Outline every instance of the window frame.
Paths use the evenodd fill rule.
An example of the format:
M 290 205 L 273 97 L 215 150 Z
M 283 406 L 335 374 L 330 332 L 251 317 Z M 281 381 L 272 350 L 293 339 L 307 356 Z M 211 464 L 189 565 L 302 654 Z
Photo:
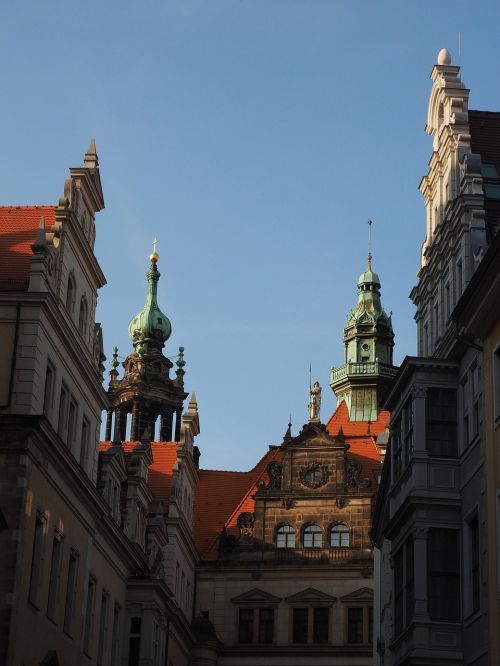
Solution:
M 276 530 L 276 534 L 275 543 L 277 549 L 284 550 L 295 549 L 296 531 L 294 527 L 288 523 L 285 523 L 278 526 Z M 280 544 L 280 536 L 285 534 L 283 544 Z
M 351 547 L 351 539 L 350 528 L 346 523 L 340 522 L 331 526 L 329 532 L 329 548 L 337 550 Z M 339 544 L 334 544 L 332 543 L 334 534 L 339 535 Z M 343 541 L 343 536 L 347 534 L 347 546 Z M 340 528 L 346 528 L 344 529 L 338 529 Z
M 302 531 L 302 544 L 304 549 L 318 549 L 323 548 L 323 531 L 321 527 L 316 523 L 310 523 L 305 525 Z

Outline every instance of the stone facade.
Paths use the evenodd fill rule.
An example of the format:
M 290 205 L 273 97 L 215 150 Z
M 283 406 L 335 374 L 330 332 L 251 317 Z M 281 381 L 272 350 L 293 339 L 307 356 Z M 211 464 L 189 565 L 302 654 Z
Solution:
M 0 352 L 2 399 L 0 406 L 0 486 L 2 491 L 0 530 L 0 662 L 6 666 L 74 664 L 160 664 L 187 666 L 195 638 L 189 623 L 191 600 L 177 604 L 166 572 L 167 544 L 173 543 L 166 517 L 168 505 L 151 510 L 152 494 L 148 481 L 152 459 L 150 441 L 136 442 L 127 450 L 118 443 L 99 454 L 97 445 L 102 412 L 110 406 L 103 384 L 104 357 L 100 327 L 95 322 L 96 291 L 106 282 L 94 254 L 95 214 L 104 207 L 96 150 L 92 141 L 82 166 L 71 170 L 58 206 L 0 208 L 0 221 L 11 233 L 2 239 L 6 263 L 0 269 L 0 329 L 7 339 Z M 196 405 L 192 404 L 179 424 L 186 450 L 198 431 Z M 179 473 L 191 465 L 178 462 Z M 190 539 L 190 558 L 196 556 Z M 193 480 L 193 470 L 184 473 Z
M 433 138 L 433 150 L 428 173 L 420 185 L 427 211 L 427 234 L 423 245 L 417 285 L 410 295 L 416 306 L 419 357 L 406 357 L 384 404 L 391 412 L 391 435 L 373 525 L 373 534 L 376 545 L 376 627 L 375 664 L 497 664 L 489 648 L 493 626 L 489 618 L 492 588 L 488 575 L 492 503 L 485 496 L 487 469 L 485 453 L 493 437 L 486 387 L 492 380 L 484 366 L 490 362 L 476 338 L 482 338 L 477 329 L 467 336 L 460 332 L 458 313 L 463 310 L 466 288 L 481 267 L 488 247 L 497 233 L 499 216 L 497 191 L 488 185 L 500 176 L 496 165 L 500 163 L 500 146 L 495 138 L 500 114 L 468 111 L 468 93 L 447 51 L 443 50 L 431 74 L 432 85 L 426 130 Z M 479 292 L 473 309 L 480 303 Z

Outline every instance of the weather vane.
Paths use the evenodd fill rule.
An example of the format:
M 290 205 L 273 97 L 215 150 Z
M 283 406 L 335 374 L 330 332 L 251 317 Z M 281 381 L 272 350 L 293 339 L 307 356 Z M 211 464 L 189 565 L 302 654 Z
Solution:
M 155 237 L 152 243 L 153 247 L 153 251 L 150 256 L 150 260 L 155 263 L 159 260 L 159 255 L 157 251 L 157 245 L 159 241 L 158 241 L 156 237 Z
M 373 222 L 370 218 L 368 221 L 368 270 L 371 270 L 371 259 L 372 261 L 371 244 L 372 241 L 371 236 L 371 226 Z

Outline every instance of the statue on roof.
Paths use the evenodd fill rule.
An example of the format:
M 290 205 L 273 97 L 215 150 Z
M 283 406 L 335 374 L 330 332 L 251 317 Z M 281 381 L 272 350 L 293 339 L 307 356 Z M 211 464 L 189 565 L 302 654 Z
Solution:
M 316 381 L 313 386 L 309 388 L 309 404 L 308 408 L 309 412 L 309 422 L 315 421 L 319 422 L 319 418 L 321 402 L 321 393 L 322 389 L 318 381 Z

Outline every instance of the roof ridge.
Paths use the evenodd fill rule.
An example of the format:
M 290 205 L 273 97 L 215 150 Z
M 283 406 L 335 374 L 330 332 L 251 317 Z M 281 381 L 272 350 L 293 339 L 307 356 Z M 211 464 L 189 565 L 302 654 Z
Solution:
M 48 208 L 57 210 L 58 206 L 53 204 L 44 204 L 20 205 L 10 204 L 4 205 L 0 204 L 0 209 L 29 209 Z

